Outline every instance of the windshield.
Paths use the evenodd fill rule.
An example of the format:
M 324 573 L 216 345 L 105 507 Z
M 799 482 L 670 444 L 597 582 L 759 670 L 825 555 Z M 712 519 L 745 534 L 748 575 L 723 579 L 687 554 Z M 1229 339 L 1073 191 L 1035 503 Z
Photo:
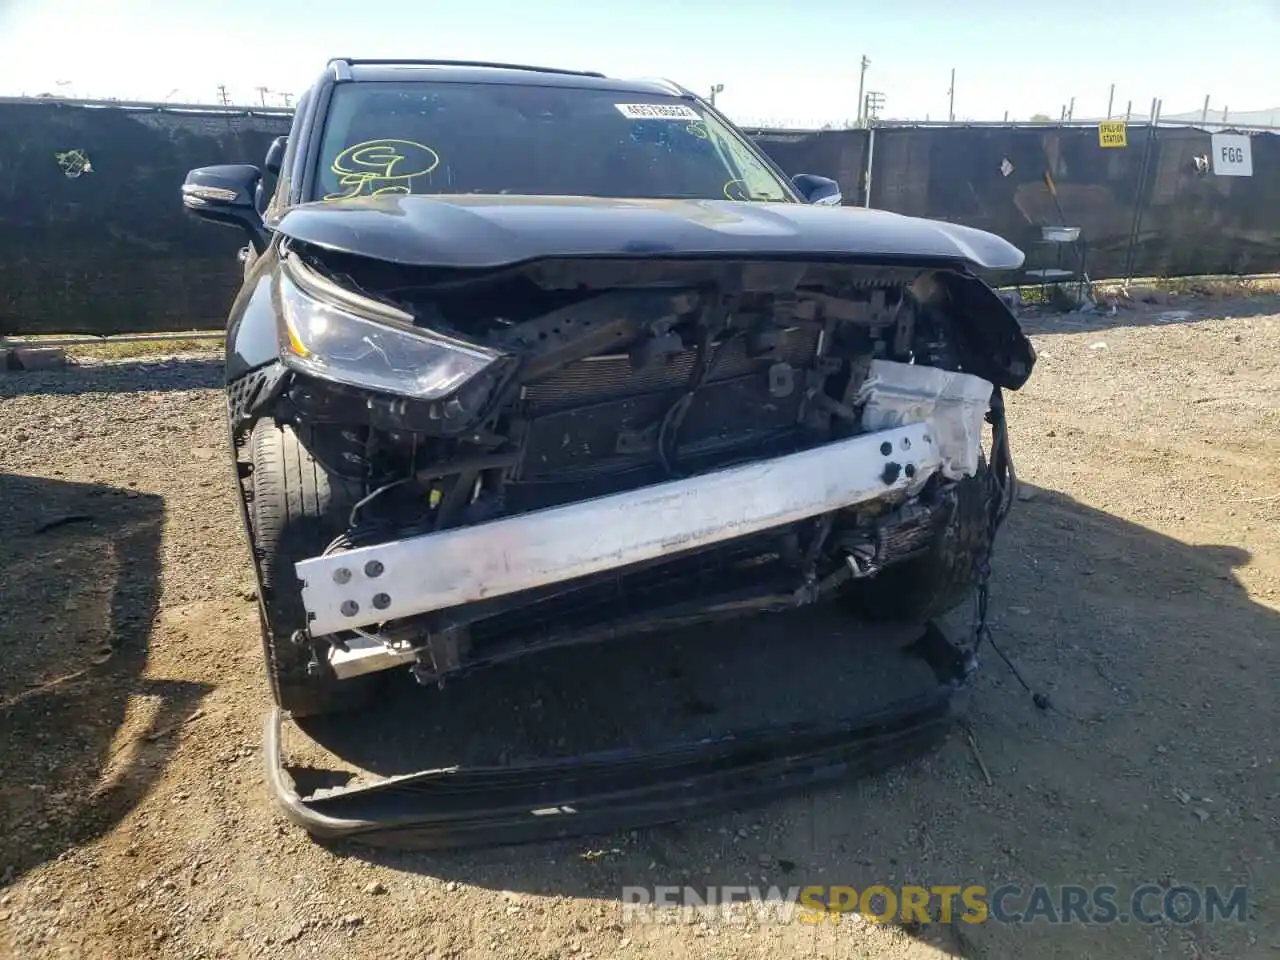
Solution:
M 413 82 L 397 83 L 369 82 L 336 86 L 322 139 L 317 182 L 311 199 L 337 200 L 392 194 L 491 194 L 591 196 L 615 198 L 683 198 L 794 202 L 794 195 L 747 142 L 698 104 L 678 98 L 592 89 L 524 85 Z

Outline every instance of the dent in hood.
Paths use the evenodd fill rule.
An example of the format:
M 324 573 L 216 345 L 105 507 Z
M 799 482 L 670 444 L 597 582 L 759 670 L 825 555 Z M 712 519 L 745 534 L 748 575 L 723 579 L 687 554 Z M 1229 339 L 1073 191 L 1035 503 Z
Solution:
M 1002 238 L 975 228 L 862 208 L 707 200 L 643 200 L 596 198 L 456 195 L 452 196 L 400 196 L 306 203 L 288 210 L 275 227 L 281 234 L 325 248 L 405 265 L 471 269 L 496 268 L 542 258 L 645 256 L 808 256 L 839 259 L 847 257 L 953 261 L 984 270 L 1012 270 L 1022 265 L 1025 254 Z

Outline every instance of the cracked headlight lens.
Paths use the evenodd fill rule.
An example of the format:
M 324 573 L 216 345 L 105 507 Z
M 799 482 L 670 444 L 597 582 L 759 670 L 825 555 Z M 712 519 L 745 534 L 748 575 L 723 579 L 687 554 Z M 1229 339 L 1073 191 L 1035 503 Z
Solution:
M 370 312 L 385 318 L 371 319 L 346 306 L 325 300 L 302 288 L 296 278 L 308 274 L 307 268 L 289 264 L 278 274 L 281 316 L 280 347 L 283 360 L 294 369 L 336 382 L 423 400 L 434 400 L 447 396 L 498 361 L 503 354 L 411 325 L 412 317 L 385 305 L 369 301 Z M 344 289 L 342 299 L 358 304 L 364 299 Z

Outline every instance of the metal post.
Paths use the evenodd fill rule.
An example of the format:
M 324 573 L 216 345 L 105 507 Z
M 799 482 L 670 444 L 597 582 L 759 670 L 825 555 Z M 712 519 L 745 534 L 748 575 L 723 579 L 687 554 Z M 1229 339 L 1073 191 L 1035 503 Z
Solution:
M 1207 120 L 1210 102 L 1210 95 L 1206 95 L 1205 98 L 1202 113 L 1201 123 L 1203 124 L 1207 122 Z
M 1224 106 L 1222 117 L 1222 123 L 1226 125 L 1228 118 L 1228 108 Z
M 1067 108 L 1065 104 L 1061 107 L 1060 118 L 1060 125 L 1064 124 L 1066 120 Z
M 1106 119 L 1111 121 L 1112 117 L 1115 88 L 1115 84 L 1113 82 L 1110 86 Z
M 860 126 L 864 118 L 864 89 L 866 72 L 870 64 L 869 58 L 864 54 L 861 59 L 861 64 L 858 97 L 858 111 L 859 109 L 858 122 Z
M 955 68 L 951 69 L 950 87 L 948 92 L 949 96 L 949 122 L 954 124 L 955 116 L 954 111 L 955 89 Z
M 1132 277 L 1134 251 L 1140 235 L 1144 212 L 1145 184 L 1153 156 L 1158 151 L 1157 138 L 1157 129 L 1162 108 L 1162 100 L 1156 98 L 1153 102 L 1151 122 L 1142 162 L 1139 169 L 1138 194 L 1135 204 L 1135 213 L 1126 261 L 1125 280 L 1126 285 Z
M 868 150 L 865 178 L 865 191 L 863 204 L 864 208 L 870 208 L 875 138 L 876 130 L 874 126 L 871 126 L 869 135 Z
M 1075 97 L 1074 96 L 1070 99 L 1070 103 L 1067 110 L 1067 116 L 1066 118 L 1069 123 L 1073 118 Z
M 1132 100 L 1127 102 L 1125 118 L 1126 126 L 1129 122 L 1131 117 L 1132 105 Z

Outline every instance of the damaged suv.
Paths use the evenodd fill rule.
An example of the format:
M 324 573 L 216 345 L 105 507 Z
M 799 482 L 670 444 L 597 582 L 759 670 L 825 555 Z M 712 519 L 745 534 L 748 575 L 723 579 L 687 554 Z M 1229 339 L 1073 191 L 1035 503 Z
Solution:
M 867 616 L 926 622 L 961 603 L 977 586 L 1014 487 L 1001 395 L 1027 381 L 1036 356 L 1009 309 L 982 276 L 1021 265 L 1023 253 L 1001 239 L 973 228 L 842 206 L 837 183 L 816 175 L 789 176 L 707 102 L 673 83 L 612 80 L 600 74 L 483 63 L 335 60 L 300 101 L 289 136 L 273 144 L 264 168 L 233 164 L 192 170 L 183 189 L 184 206 L 203 219 L 241 226 L 250 237 L 243 287 L 229 315 L 226 362 L 228 417 L 259 596 L 267 669 L 277 706 L 296 717 L 352 709 L 369 700 L 379 671 L 406 667 L 423 683 L 542 649 L 834 599 Z

